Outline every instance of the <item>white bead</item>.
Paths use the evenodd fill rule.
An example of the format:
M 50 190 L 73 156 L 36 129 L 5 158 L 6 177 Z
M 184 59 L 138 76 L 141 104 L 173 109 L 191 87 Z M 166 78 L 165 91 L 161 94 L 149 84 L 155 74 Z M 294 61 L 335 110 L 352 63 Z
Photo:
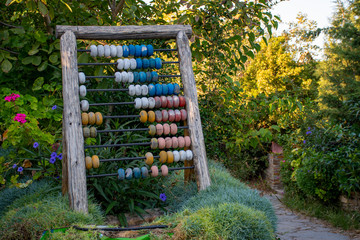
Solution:
M 79 89 L 80 95 L 80 96 L 85 97 L 86 95 L 86 86 L 85 85 L 81 85 Z
M 123 55 L 123 49 L 121 45 L 117 46 L 116 45 L 117 53 L 117 57 L 122 57 Z
M 125 60 L 124 58 L 124 69 L 127 70 L 130 68 L 130 60 L 126 58 Z
M 149 102 L 149 109 L 153 109 L 155 106 L 155 99 L 152 97 L 150 97 L 148 98 Z
M 126 71 L 122 71 L 121 73 L 122 77 L 122 82 L 126 83 L 127 81 L 128 83 L 128 73 Z
M 91 45 L 90 48 L 91 51 L 90 54 L 92 57 L 96 57 L 98 53 L 97 46 L 95 45 Z
M 141 86 L 140 85 L 136 85 L 135 88 L 137 97 L 138 96 L 142 95 L 141 94 Z
M 79 72 L 78 77 L 79 75 L 79 82 L 80 84 L 84 84 L 86 80 L 85 74 L 83 72 Z
M 110 53 L 111 57 L 116 57 L 117 53 L 117 50 L 115 45 L 111 45 L 110 48 Z
M 81 103 L 81 110 L 84 111 L 88 111 L 89 109 L 89 102 L 86 100 L 82 100 Z
M 148 108 L 149 104 L 148 98 L 144 97 L 141 98 L 142 104 L 142 108 L 144 109 Z
M 104 55 L 105 57 L 109 57 L 111 52 L 110 51 L 110 46 L 109 45 L 105 45 L 104 48 Z
M 174 159 L 175 162 L 178 162 L 180 159 L 180 155 L 178 151 L 173 151 Z
M 132 69 L 132 70 L 136 69 L 137 63 L 136 65 L 136 61 L 133 57 L 131 60 L 130 58 L 130 69 Z
M 136 109 L 140 109 L 142 106 L 142 102 L 140 98 L 136 98 L 135 101 L 135 107 Z
M 124 69 L 124 60 L 123 59 L 119 59 L 117 60 L 118 66 L 117 64 L 117 69 L 122 70 Z
M 98 45 L 97 48 L 98 55 L 99 57 L 103 57 L 104 55 L 104 46 L 102 45 Z
M 148 95 L 148 86 L 146 85 L 142 85 L 141 88 L 141 95 L 145 96 Z
M 182 162 L 186 160 L 186 152 L 183 150 L 182 150 L 179 152 L 180 156 L 180 161 L 182 161 Z
M 134 96 L 135 94 L 135 86 L 134 85 L 130 85 L 128 89 L 129 89 L 129 94 L 130 96 Z
M 122 76 L 120 72 L 115 72 L 115 82 L 120 83 L 122 80 Z
M 193 159 L 193 154 L 191 150 L 186 150 L 186 160 L 189 161 Z
M 131 83 L 134 81 L 134 77 L 133 72 L 128 72 L 128 82 Z

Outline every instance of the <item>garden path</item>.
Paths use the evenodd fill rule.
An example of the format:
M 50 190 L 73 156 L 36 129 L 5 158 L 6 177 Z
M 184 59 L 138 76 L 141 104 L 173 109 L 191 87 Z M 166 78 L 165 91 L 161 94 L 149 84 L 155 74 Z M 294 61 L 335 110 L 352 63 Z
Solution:
M 280 240 L 360 240 L 360 235 L 354 233 L 352 234 L 332 227 L 317 219 L 305 216 L 301 214 L 293 212 L 284 206 L 280 201 L 281 196 L 274 194 L 263 195 L 266 197 L 272 202 L 275 212 L 278 218 L 278 222 L 277 235 Z

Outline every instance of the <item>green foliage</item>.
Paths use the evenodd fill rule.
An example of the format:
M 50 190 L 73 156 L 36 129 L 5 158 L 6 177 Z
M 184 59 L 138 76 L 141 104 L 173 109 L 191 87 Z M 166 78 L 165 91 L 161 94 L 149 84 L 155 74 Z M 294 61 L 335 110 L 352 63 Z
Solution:
M 85 231 L 77 230 L 73 228 L 69 228 L 64 232 L 60 231 L 52 233 L 50 232 L 48 236 L 50 240 L 79 240 L 77 239 L 86 240 L 98 240 L 99 238 L 99 234 L 98 232 L 90 231 Z

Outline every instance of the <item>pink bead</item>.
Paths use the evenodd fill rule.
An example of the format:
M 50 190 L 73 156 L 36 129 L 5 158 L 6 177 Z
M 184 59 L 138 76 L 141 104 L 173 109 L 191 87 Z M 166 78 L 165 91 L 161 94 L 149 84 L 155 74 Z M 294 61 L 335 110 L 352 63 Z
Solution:
M 173 112 L 175 112 L 175 121 L 178 122 L 181 120 L 181 112 L 177 109 Z
M 159 123 L 162 121 L 162 112 L 158 110 L 156 111 L 155 112 L 155 121 Z
M 167 98 L 168 97 L 164 96 L 159 97 L 161 98 L 161 107 L 163 108 L 167 107 Z
M 157 177 L 158 175 L 158 167 L 156 166 L 152 166 L 151 169 L 152 173 L 151 171 L 151 176 L 153 177 Z
M 181 120 L 185 121 L 187 118 L 187 113 L 185 109 L 182 109 L 180 110 L 181 114 Z
M 161 106 L 161 101 L 160 97 L 156 96 L 154 97 L 155 101 L 155 108 L 160 108 Z
M 180 136 L 179 138 L 178 136 L 178 147 L 180 148 L 184 148 L 185 146 L 185 141 L 184 137 Z
M 171 109 L 169 110 L 168 111 L 168 121 L 173 122 L 175 119 L 175 111 Z
M 166 110 L 162 110 L 162 121 L 164 122 L 168 121 L 168 111 Z
M 172 147 L 174 148 L 178 148 L 179 144 L 178 142 L 178 138 L 176 137 L 172 137 Z
M 166 165 L 162 165 L 161 168 L 161 172 L 162 176 L 167 176 L 168 174 L 168 167 Z
M 163 125 L 163 134 L 165 135 L 169 135 L 170 131 L 170 125 L 166 123 Z
M 161 124 L 157 124 L 156 127 L 156 134 L 160 136 L 161 135 L 163 134 L 163 126 Z
M 186 136 L 184 137 L 185 141 L 185 147 L 190 147 L 191 143 L 191 140 L 189 136 Z
M 177 133 L 178 129 L 176 124 L 174 123 L 173 122 L 170 126 L 170 129 L 171 135 L 175 135 Z
M 174 97 L 173 95 L 173 106 L 174 108 L 178 108 L 179 106 L 179 97 L 175 95 Z
M 167 108 L 172 108 L 173 106 L 173 97 L 171 96 L 167 96 Z
M 186 105 L 186 101 L 184 96 L 179 96 L 179 107 L 184 107 Z
M 158 138 L 158 145 L 159 149 L 164 149 L 165 147 L 165 139 L 161 137 L 162 138 Z
M 168 137 L 166 137 L 165 140 L 165 148 L 167 148 L 167 149 L 172 147 L 172 138 Z

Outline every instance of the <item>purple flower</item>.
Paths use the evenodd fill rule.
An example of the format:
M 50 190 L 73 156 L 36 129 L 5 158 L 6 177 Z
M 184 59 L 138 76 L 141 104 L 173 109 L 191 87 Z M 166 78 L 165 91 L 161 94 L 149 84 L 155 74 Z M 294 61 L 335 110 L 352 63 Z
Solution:
M 56 162 L 56 157 L 51 157 L 49 161 L 52 165 L 53 164 Z
M 311 131 L 307 131 L 306 134 L 307 135 L 311 134 L 312 132 Z
M 57 157 L 57 153 L 56 152 L 52 152 L 51 154 L 51 158 L 53 158 Z
M 62 153 L 61 153 L 56 157 L 60 160 L 62 160 Z
M 39 145 L 38 141 L 37 143 L 36 141 L 33 145 L 33 148 L 37 148 Z
M 306 142 L 306 140 L 303 140 L 304 145 Z
M 165 197 L 167 196 L 163 193 L 160 194 L 160 199 L 164 202 L 165 202 L 167 197 Z
M 17 171 L 20 172 L 24 171 L 23 170 L 23 168 L 22 167 L 18 167 Z
M 309 128 L 308 126 L 308 130 L 311 130 L 310 126 Z
M 17 164 L 15 164 L 11 167 L 14 169 L 16 168 Z
M 57 108 L 57 106 L 55 104 L 52 108 L 52 110 L 58 109 Z

